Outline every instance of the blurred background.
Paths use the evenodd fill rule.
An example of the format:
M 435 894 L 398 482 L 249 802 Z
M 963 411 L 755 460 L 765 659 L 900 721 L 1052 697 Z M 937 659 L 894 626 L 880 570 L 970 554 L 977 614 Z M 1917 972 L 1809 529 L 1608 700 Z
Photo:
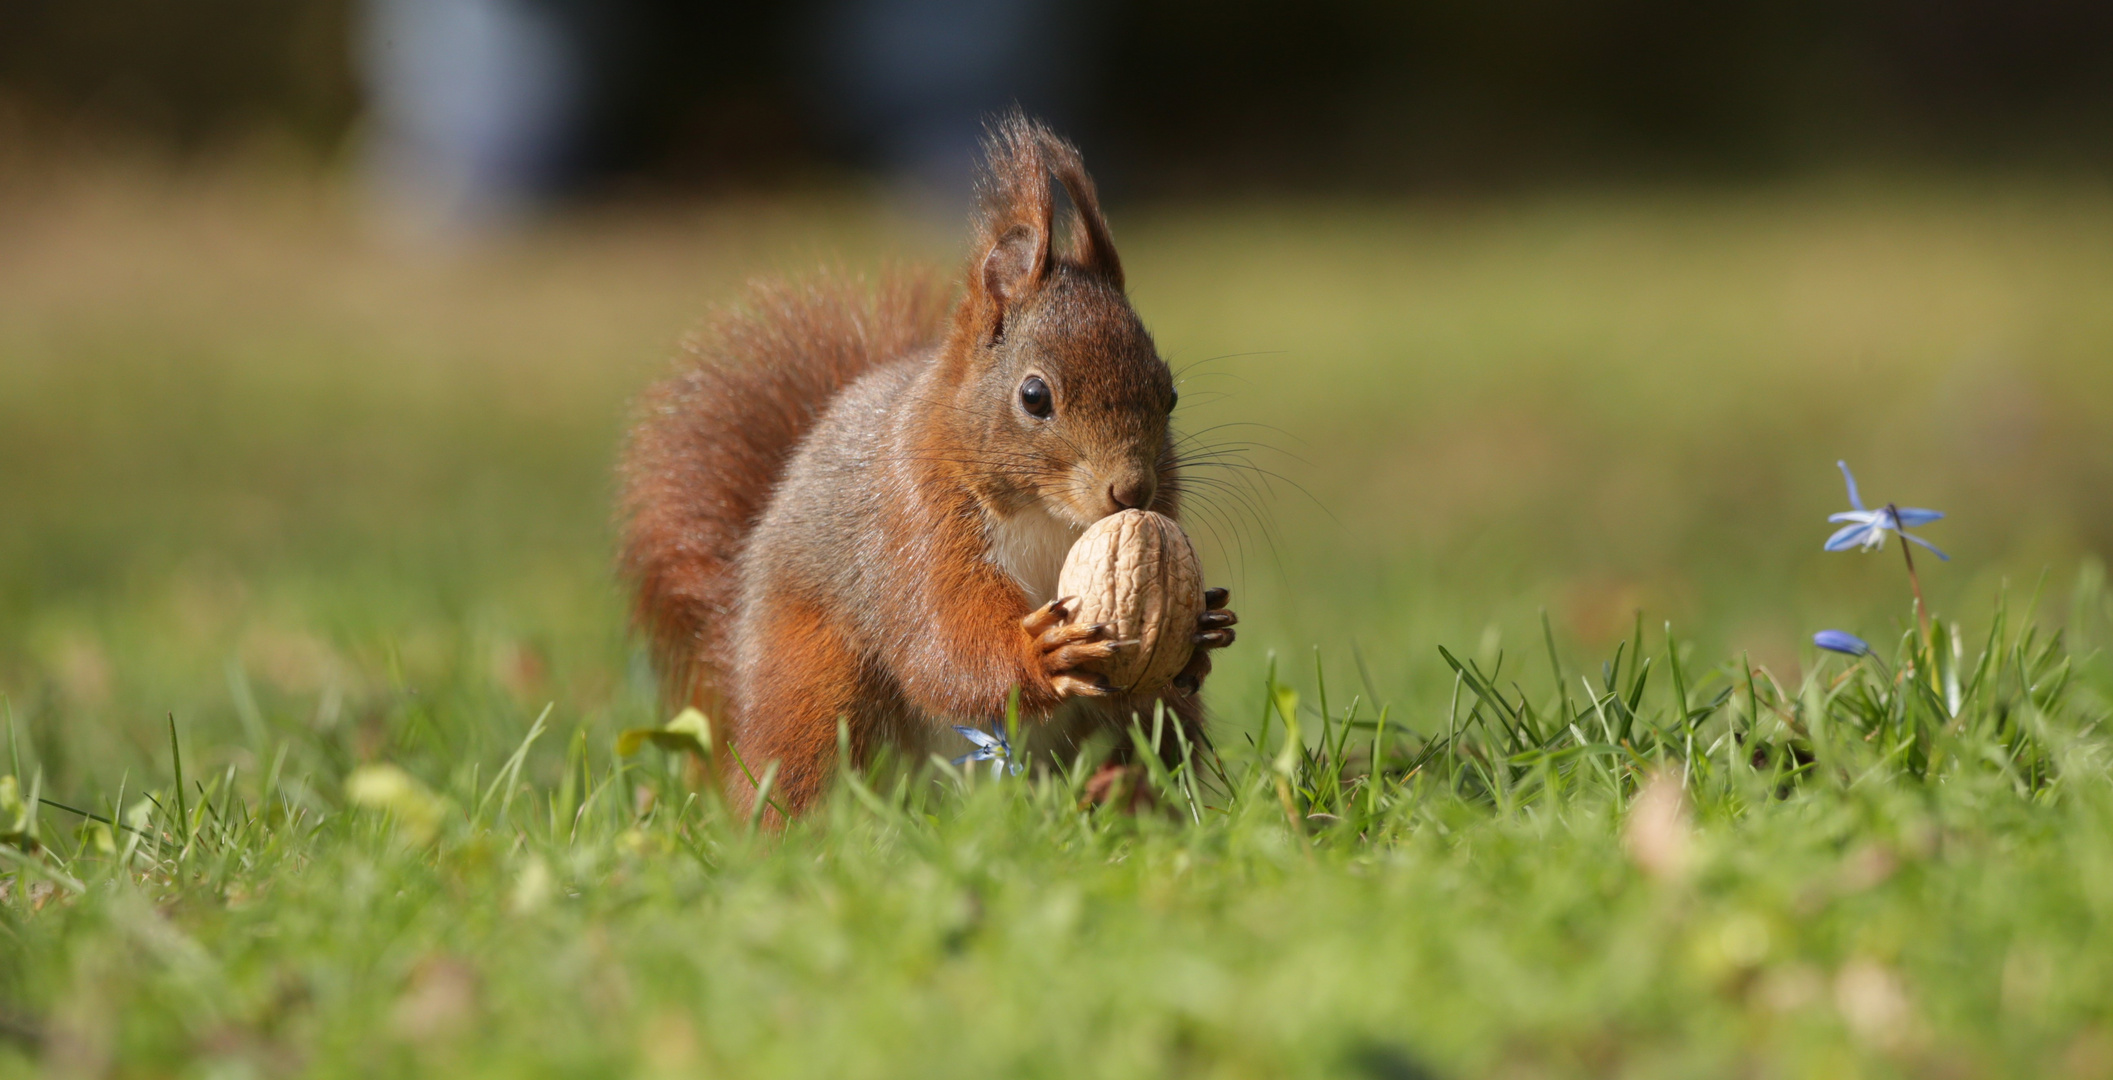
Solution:
M 1212 691 L 1222 713 L 1244 720 L 1268 657 L 1394 703 L 1418 726 L 1443 722 L 1442 643 L 1544 684 L 1543 611 L 1575 677 L 1634 627 L 1673 622 L 1703 668 L 1742 653 L 1794 679 L 1823 625 L 1885 639 L 1909 619 L 1897 553 L 1822 555 L 1826 514 L 1847 507 L 1834 460 L 1854 463 L 1867 495 L 1951 513 L 1924 533 L 1956 557 L 1923 570 L 1934 607 L 1980 629 L 2004 589 L 2056 620 L 2113 547 L 2113 6 L 2081 0 L 1677 4 L 1656 0 L 1420 4 L 1020 0 L 833 0 L 763 5 L 587 0 L 13 0 L 0 17 L 0 711 L 62 791 L 161 762 L 172 710 L 216 763 L 252 765 L 285 735 L 317 776 L 375 756 L 445 766 L 511 746 L 538 709 L 604 734 L 658 713 L 611 571 L 610 479 L 630 397 L 664 370 L 678 337 L 752 274 L 956 259 L 980 119 L 1017 101 L 1075 136 L 1103 187 L 1138 305 L 1184 382 L 1182 428 L 1249 456 L 1193 517 L 1213 577 L 1233 585 L 1244 628 Z
M 15 0 L 0 39 L 0 81 L 11 135 L 118 141 L 184 159 L 263 142 L 286 155 L 337 167 L 357 161 L 493 192 L 774 189 L 887 170 L 945 188 L 956 185 L 981 114 L 1017 101 L 1060 124 L 1091 149 L 1104 183 L 1142 198 L 1321 190 L 1382 195 L 1601 178 L 1762 177 L 1847 162 L 2104 167 L 2113 153 L 2113 7 L 2087 0 L 1995 0 L 1675 3 L 1668 0 L 1503 0 L 1491 4 L 1138 0 L 802 0 L 766 5 L 652 0 L 112 0 L 94 5 Z

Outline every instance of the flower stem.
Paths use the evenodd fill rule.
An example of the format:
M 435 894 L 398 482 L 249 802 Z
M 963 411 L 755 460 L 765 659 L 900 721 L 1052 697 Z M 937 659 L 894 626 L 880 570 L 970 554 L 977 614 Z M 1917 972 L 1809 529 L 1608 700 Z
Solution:
M 1924 641 L 1929 641 L 1929 626 L 1926 606 L 1913 560 L 1911 549 L 1912 545 L 1906 538 L 1905 533 L 1901 532 L 1900 545 L 1913 591 L 1918 625 Z M 1899 519 L 1897 507 L 1889 503 L 1886 509 L 1898 531 Z

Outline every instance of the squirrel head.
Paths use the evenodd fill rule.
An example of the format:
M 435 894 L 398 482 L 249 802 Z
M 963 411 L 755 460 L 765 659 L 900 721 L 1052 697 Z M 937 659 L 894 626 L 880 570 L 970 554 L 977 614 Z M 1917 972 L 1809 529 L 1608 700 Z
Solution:
M 943 411 L 958 463 L 983 502 L 1007 517 L 1038 504 L 1055 517 L 1081 527 L 1126 508 L 1171 508 L 1174 461 L 1167 422 L 1177 399 L 1171 373 L 1125 294 L 1121 266 L 1078 151 L 1048 129 L 1016 112 L 995 123 L 985 144 L 988 161 L 964 294 L 955 312 L 940 362 L 951 399 Z M 1055 243 L 1052 176 L 1061 184 L 1070 202 L 1066 245 Z

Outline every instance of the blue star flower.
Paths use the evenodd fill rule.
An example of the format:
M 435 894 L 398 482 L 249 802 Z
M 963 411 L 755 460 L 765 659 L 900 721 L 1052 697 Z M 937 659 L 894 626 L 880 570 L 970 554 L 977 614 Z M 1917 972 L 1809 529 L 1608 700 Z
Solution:
M 1889 504 L 1876 510 L 1867 510 L 1860 497 L 1855 479 L 1845 461 L 1837 461 L 1845 478 L 1853 510 L 1830 515 L 1828 521 L 1850 523 L 1830 536 L 1823 547 L 1828 551 L 1841 551 L 1860 546 L 1867 551 L 1883 548 L 1886 531 L 1896 532 L 1906 541 L 1911 541 L 1929 550 L 1947 562 L 1949 556 L 1928 542 L 1907 532 L 1907 528 L 1928 524 L 1944 517 L 1943 513 L 1928 509 L 1899 508 Z
M 1868 643 L 1856 636 L 1845 631 L 1829 629 L 1816 633 L 1812 639 L 1817 648 L 1853 656 L 1866 656 L 1871 654 L 1872 650 Z
M 975 749 L 953 760 L 953 764 L 959 766 L 973 762 L 990 761 L 993 778 L 1004 775 L 1008 768 L 1011 774 L 1018 775 L 1023 771 L 1023 765 L 1013 758 L 1012 748 L 1003 732 L 998 730 L 987 732 L 971 727 L 955 725 L 953 729 L 975 745 Z

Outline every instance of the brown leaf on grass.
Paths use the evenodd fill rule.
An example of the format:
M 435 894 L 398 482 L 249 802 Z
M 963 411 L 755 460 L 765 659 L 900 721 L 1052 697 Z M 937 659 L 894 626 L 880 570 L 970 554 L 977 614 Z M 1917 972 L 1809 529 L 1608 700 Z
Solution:
M 408 1042 L 429 1043 L 460 1035 L 474 1021 L 478 1008 L 480 985 L 478 974 L 467 962 L 452 957 L 432 956 L 420 961 L 413 969 L 404 989 L 391 1009 L 389 1024 L 392 1033 Z
M 1895 1051 L 1906 1048 L 1914 1039 L 1915 1020 L 1908 996 L 1897 975 L 1882 963 L 1866 958 L 1857 958 L 1845 964 L 1836 975 L 1834 987 L 1836 1005 L 1849 1029 L 1860 1041 L 1882 1050 Z
M 1899 859 L 1892 849 L 1883 843 L 1871 842 L 1860 846 L 1843 860 L 1838 883 L 1839 892 L 1849 894 L 1863 892 L 1882 884 L 1896 873 L 1899 866 Z
M 1657 880 L 1669 882 L 1684 878 L 1692 862 L 1693 839 L 1685 793 L 1678 776 L 1665 770 L 1652 774 L 1632 806 L 1622 834 L 1623 845 L 1631 860 L 1647 875 Z

